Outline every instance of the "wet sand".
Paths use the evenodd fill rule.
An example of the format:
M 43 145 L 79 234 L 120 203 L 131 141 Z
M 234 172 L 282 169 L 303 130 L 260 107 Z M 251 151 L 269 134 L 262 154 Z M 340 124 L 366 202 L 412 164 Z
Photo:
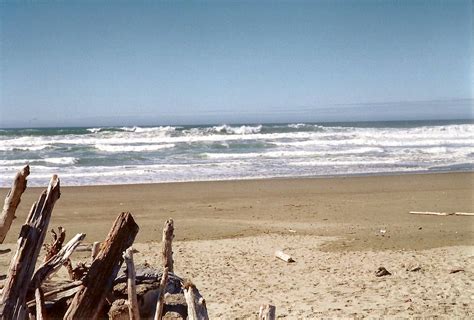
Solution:
M 473 244 L 473 218 L 456 216 L 441 217 L 410 215 L 408 211 L 420 211 L 473 212 L 474 173 L 445 173 L 409 175 L 329 178 L 278 179 L 243 181 L 205 182 L 104 186 L 78 187 L 62 187 L 62 194 L 55 207 L 50 226 L 64 226 L 69 233 L 86 232 L 88 242 L 103 240 L 119 211 L 131 211 L 141 229 L 136 242 L 158 241 L 161 237 L 162 223 L 171 216 L 175 221 L 177 240 L 194 240 L 230 238 L 268 233 L 286 233 L 288 229 L 294 229 L 300 234 L 340 237 L 340 240 L 325 246 L 327 250 L 345 250 L 424 249 L 455 245 Z M 17 217 L 5 242 L 15 242 L 20 228 L 32 204 L 43 188 L 27 188 L 17 212 Z M 384 237 L 378 236 L 381 229 L 387 231 Z M 0 195 L 6 195 L 7 189 L 0 189 Z

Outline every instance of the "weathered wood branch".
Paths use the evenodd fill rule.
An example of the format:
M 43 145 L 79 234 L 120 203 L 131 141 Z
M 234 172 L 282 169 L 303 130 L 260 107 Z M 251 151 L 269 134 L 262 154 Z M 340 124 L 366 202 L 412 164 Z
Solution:
M 3 242 L 10 228 L 12 223 L 15 218 L 15 213 L 18 206 L 21 200 L 21 196 L 26 189 L 27 185 L 27 177 L 30 172 L 29 165 L 25 165 L 16 175 L 12 184 L 12 186 L 5 199 L 4 206 L 1 214 L 0 215 L 0 244 Z
M 168 279 L 168 268 L 164 268 L 164 270 L 161 278 L 160 283 L 157 302 L 155 311 L 154 320 L 161 320 L 162 318 L 164 306 L 164 297 L 166 292 L 166 288 Z
M 7 277 L 0 301 L 0 314 L 2 319 L 12 319 L 23 318 L 26 312 L 25 299 L 35 267 L 38 256 L 45 237 L 54 205 L 60 196 L 60 185 L 59 178 L 54 174 L 47 189 L 41 194 L 38 201 L 33 205 L 25 223 L 21 229 L 18 241 L 17 250 L 11 261 Z
M 44 296 L 41 287 L 37 287 L 35 291 L 36 311 L 36 319 L 34 320 L 42 320 L 47 319 L 45 309 Z
M 172 245 L 172 241 L 174 237 L 174 224 L 173 219 L 169 218 L 165 223 L 163 231 L 162 242 L 162 264 L 163 268 L 168 268 L 168 272 L 173 272 L 173 258 Z
M 131 214 L 124 212 L 119 215 L 102 246 L 100 251 L 91 266 L 87 274 L 84 279 L 84 283 L 74 297 L 63 319 L 96 319 L 100 312 L 106 297 L 109 293 L 112 287 L 115 278 L 123 261 L 122 253 L 132 245 L 139 228 L 135 222 Z
M 262 304 L 260 307 L 258 316 L 258 320 L 275 320 L 276 318 L 276 310 L 275 306 L 268 304 Z
M 196 288 L 192 283 L 188 281 L 184 285 L 183 291 L 185 298 L 188 310 L 188 320 L 209 320 L 205 301 Z
M 295 262 L 295 261 L 291 256 L 287 254 L 282 251 L 276 251 L 274 256 L 288 263 Z
M 57 233 L 52 229 L 50 230 L 53 240 L 51 244 L 45 244 L 44 246 L 47 252 L 44 258 L 44 262 L 48 261 L 50 258 L 54 256 L 60 251 L 65 240 L 66 235 L 65 230 L 63 227 L 59 226 L 58 229 L 58 233 Z
M 128 300 L 129 320 L 140 320 L 139 308 L 137 299 L 135 273 L 135 268 L 133 260 L 133 252 L 132 248 L 128 248 L 123 255 L 126 264 L 127 270 L 127 290 Z
M 78 234 L 70 240 L 59 252 L 44 263 L 43 263 L 35 273 L 31 282 L 31 289 L 41 288 L 41 284 L 45 280 L 52 274 L 56 272 L 69 258 L 79 244 L 84 238 L 86 234 Z

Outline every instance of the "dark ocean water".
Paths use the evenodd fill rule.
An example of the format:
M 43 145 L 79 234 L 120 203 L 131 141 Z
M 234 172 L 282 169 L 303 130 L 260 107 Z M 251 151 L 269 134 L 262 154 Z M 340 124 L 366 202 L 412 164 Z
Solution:
M 16 171 L 27 162 L 31 167 L 29 186 L 46 185 L 53 173 L 59 174 L 63 185 L 85 185 L 240 179 L 282 177 L 293 177 L 414 172 L 457 171 L 472 171 L 474 167 L 474 121 L 412 121 L 405 122 L 311 123 L 222 125 L 204 126 L 111 127 L 0 129 L 0 186 L 9 186 Z

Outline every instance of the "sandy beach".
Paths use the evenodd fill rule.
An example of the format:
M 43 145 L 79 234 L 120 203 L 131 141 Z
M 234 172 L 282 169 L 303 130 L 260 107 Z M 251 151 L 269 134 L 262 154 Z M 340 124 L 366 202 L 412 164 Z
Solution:
M 158 254 L 163 223 L 169 216 L 175 220 L 175 273 L 183 277 L 188 277 L 196 284 L 207 301 L 210 319 L 240 319 L 255 318 L 260 303 L 268 302 L 276 305 L 278 317 L 292 319 L 308 319 L 326 317 L 346 318 L 392 316 L 411 317 L 416 316 L 470 318 L 474 314 L 472 285 L 474 281 L 474 217 L 410 215 L 408 211 L 473 212 L 474 173 L 429 174 L 356 177 L 260 180 L 78 187 L 64 187 L 53 212 L 50 227 L 65 226 L 69 239 L 74 233 L 85 232 L 87 243 L 103 240 L 118 212 L 131 211 L 141 228 L 134 246 L 138 251 L 136 261 L 159 265 Z M 41 189 L 29 187 L 23 197 L 14 223 L 2 248 L 13 248 L 20 228 L 32 203 L 38 196 Z M 296 262 L 289 264 L 272 257 L 276 249 L 281 249 L 293 256 Z M 393 275 L 377 278 L 374 272 L 382 265 Z M 0 271 L 6 272 L 10 257 L 2 254 L 0 262 Z M 463 271 L 450 274 L 455 268 Z M 2 189 L 0 194 L 5 195 L 8 190 Z

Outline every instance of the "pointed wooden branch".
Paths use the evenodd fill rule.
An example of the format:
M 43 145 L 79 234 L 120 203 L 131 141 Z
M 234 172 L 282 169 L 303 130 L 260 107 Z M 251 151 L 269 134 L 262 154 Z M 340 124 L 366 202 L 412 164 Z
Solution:
M 60 196 L 60 184 L 58 176 L 54 175 L 51 180 L 47 190 L 42 193 L 38 201 L 33 205 L 25 223 L 21 229 L 18 241 L 17 250 L 11 261 L 7 277 L 0 301 L 0 316 L 4 319 L 15 319 L 24 317 L 26 312 L 25 301 L 26 296 L 35 267 L 38 256 L 45 237 L 54 205 Z
M 258 320 L 275 320 L 276 318 L 276 310 L 275 306 L 268 304 L 262 304 L 260 307 L 258 318 Z
M 1 214 L 0 215 L 0 244 L 3 242 L 10 228 L 12 223 L 15 218 L 15 213 L 18 206 L 21 200 L 21 196 L 25 190 L 27 186 L 27 179 L 26 179 L 30 172 L 29 165 L 25 165 L 16 175 L 12 184 L 12 186 L 5 199 L 4 206 Z
M 118 272 L 123 261 L 122 253 L 132 245 L 139 228 L 130 213 L 124 212 L 119 215 L 116 220 L 106 239 L 103 243 L 100 251 L 88 271 L 83 281 L 84 283 L 74 297 L 63 319 L 96 319 L 101 310 L 106 297 L 112 288 L 113 282 Z
M 78 234 L 70 240 L 59 252 L 44 263 L 43 263 L 35 273 L 31 282 L 32 289 L 39 288 L 44 281 L 52 274 L 56 272 L 69 258 L 74 251 L 80 243 L 85 237 L 85 234 Z
M 159 289 L 157 303 L 156 307 L 155 312 L 154 320 L 161 320 L 163 315 L 164 303 L 164 297 L 166 292 L 166 288 L 168 279 L 168 268 L 164 268 L 164 270 L 161 279 Z
M 184 288 L 183 290 L 188 310 L 188 320 L 209 320 L 205 301 L 203 297 L 199 293 L 194 284 L 188 281 L 188 282 L 184 284 Z
M 172 241 L 174 237 L 174 224 L 173 219 L 169 218 L 165 223 L 163 231 L 162 242 L 162 264 L 163 268 L 168 268 L 168 272 L 173 272 L 173 258 L 172 245 Z
M 135 278 L 135 269 L 133 259 L 133 252 L 132 248 L 128 248 L 123 255 L 126 264 L 127 270 L 127 292 L 128 298 L 129 320 L 139 320 L 140 318 L 138 303 L 137 298 Z

